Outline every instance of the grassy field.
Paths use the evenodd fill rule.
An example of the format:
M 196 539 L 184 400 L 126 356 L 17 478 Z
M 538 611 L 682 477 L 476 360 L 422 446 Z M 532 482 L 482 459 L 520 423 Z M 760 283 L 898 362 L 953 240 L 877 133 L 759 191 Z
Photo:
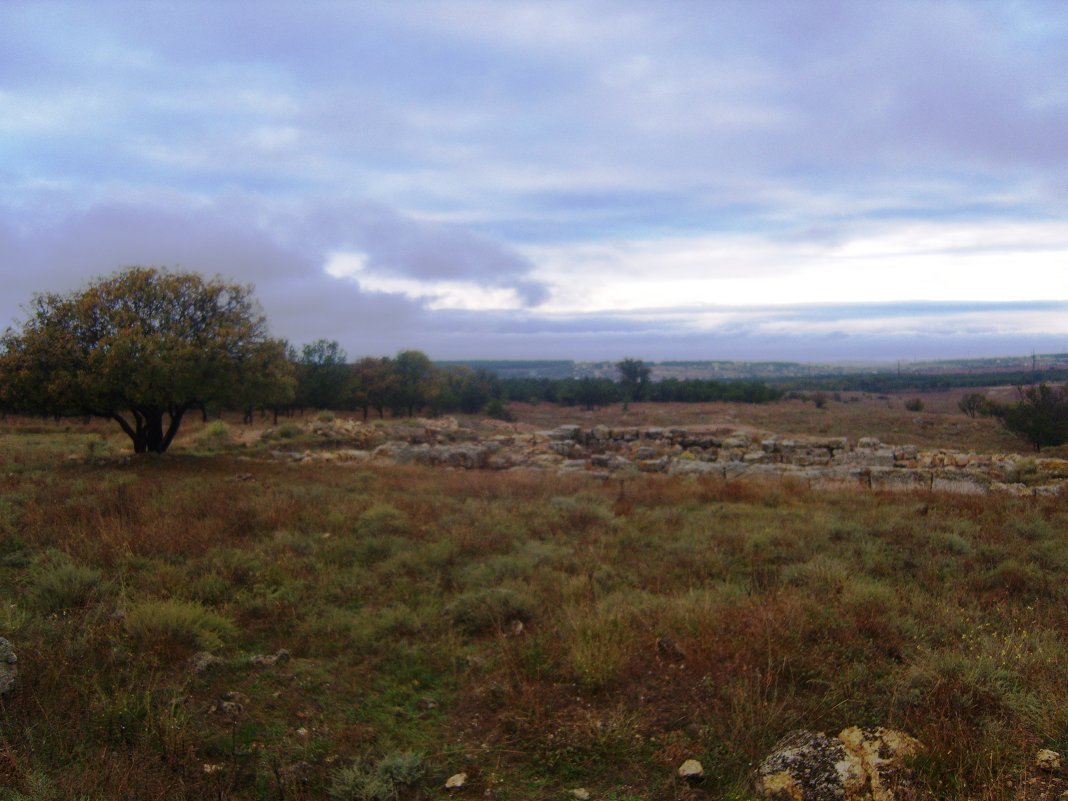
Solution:
M 926 795 L 946 799 L 1029 799 L 1030 762 L 1040 746 L 1068 753 L 1068 506 L 1066 500 L 810 491 L 788 483 L 752 484 L 643 475 L 605 482 L 532 471 L 484 472 L 272 462 L 257 432 L 194 421 L 166 457 L 126 459 L 123 439 L 103 424 L 7 422 L 0 432 L 0 631 L 20 657 L 18 686 L 0 702 L 0 799 L 345 799 L 442 798 L 448 775 L 469 774 L 459 798 L 567 798 L 570 789 L 586 788 L 594 799 L 746 799 L 750 771 L 785 732 L 800 727 L 836 732 L 847 725 L 888 725 L 909 731 L 928 747 L 913 767 Z M 786 433 L 834 433 L 966 450 L 1025 450 L 991 422 L 957 415 L 953 397 L 931 395 L 917 414 L 895 397 L 751 406 L 635 406 L 588 413 L 542 406 L 518 409 L 521 426 L 580 421 L 662 425 L 725 421 Z M 675 767 L 690 756 L 703 762 L 707 779 L 694 787 L 674 779 Z

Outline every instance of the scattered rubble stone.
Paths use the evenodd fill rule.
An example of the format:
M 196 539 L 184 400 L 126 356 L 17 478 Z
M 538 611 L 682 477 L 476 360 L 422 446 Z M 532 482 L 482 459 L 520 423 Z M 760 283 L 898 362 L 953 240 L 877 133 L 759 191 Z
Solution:
M 193 672 L 197 674 L 201 674 L 213 669 L 223 666 L 225 663 L 223 659 L 205 651 L 201 651 L 193 655 L 191 662 Z
M 1001 492 L 1017 495 L 1053 495 L 1068 478 L 1068 460 L 1042 457 L 1025 459 L 1017 455 L 962 453 L 942 449 L 922 450 L 914 445 L 889 445 L 874 437 L 860 437 L 852 447 L 847 438 L 826 436 L 784 437 L 726 426 L 650 428 L 562 425 L 548 431 L 502 434 L 496 429 L 484 436 L 450 418 L 436 420 L 417 420 L 394 426 L 343 420 L 315 424 L 308 429 L 339 445 L 335 450 L 272 451 L 274 457 L 299 463 L 384 461 L 399 464 L 419 464 L 469 470 L 546 469 L 588 475 L 635 470 L 676 475 L 712 475 L 726 480 L 790 478 L 817 488 L 857 487 L 881 491 L 930 490 L 962 494 Z M 1028 468 L 1024 482 L 1016 466 L 1024 460 Z
M 259 666 L 268 667 L 283 663 L 289 660 L 291 655 L 288 650 L 283 648 L 273 654 L 263 655 L 261 654 L 250 657 L 249 662 L 255 666 Z

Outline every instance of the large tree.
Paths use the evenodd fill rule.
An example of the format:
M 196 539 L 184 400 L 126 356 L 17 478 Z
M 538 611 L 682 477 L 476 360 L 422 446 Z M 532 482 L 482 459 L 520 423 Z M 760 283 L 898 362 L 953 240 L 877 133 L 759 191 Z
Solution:
M 421 351 L 413 350 L 405 350 L 398 353 L 392 364 L 395 380 L 392 393 L 392 404 L 395 413 L 406 413 L 408 417 L 412 417 L 416 411 L 430 403 L 435 391 L 436 371 L 429 357 Z
M 392 364 L 392 360 L 388 357 L 377 358 L 373 357 L 364 357 L 351 366 L 351 401 L 354 406 L 362 410 L 364 419 L 367 420 L 371 407 L 376 410 L 380 418 L 384 417 L 384 411 L 393 395 L 396 379 Z
M 234 407 L 262 402 L 275 403 L 292 391 L 292 377 L 282 344 L 268 336 L 266 322 L 248 287 L 202 277 L 193 273 L 134 267 L 94 281 L 84 289 L 67 294 L 45 293 L 34 296 L 20 332 L 9 328 L 0 340 L 0 404 L 18 411 L 64 415 L 93 415 L 115 420 L 132 441 L 136 453 L 163 452 L 169 447 L 187 410 L 207 404 Z
M 323 339 L 319 339 L 314 342 L 303 346 L 297 367 L 298 379 L 297 402 L 301 407 L 308 406 L 317 409 L 339 410 L 346 405 L 349 393 L 350 369 L 346 362 L 346 354 L 337 341 Z

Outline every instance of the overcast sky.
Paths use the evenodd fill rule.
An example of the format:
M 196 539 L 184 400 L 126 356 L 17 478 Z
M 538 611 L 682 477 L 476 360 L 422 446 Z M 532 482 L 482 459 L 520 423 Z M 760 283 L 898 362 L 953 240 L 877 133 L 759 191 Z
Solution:
M 434 358 L 710 358 L 823 360 L 896 359 L 1068 351 L 1068 2 L 671 1 L 243 2 L 2 1 L 0 14 L 0 327 L 17 322 L 34 291 L 76 289 L 92 278 L 132 264 L 188 269 L 254 284 L 274 333 L 299 345 L 321 337 L 338 340 L 352 357 L 419 347 Z

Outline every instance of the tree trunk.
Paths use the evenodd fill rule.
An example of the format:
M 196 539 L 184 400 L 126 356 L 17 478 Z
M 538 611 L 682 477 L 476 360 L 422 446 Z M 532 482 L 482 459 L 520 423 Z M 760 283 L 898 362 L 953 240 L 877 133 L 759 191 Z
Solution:
M 145 420 L 144 428 L 145 444 L 145 451 L 157 453 L 162 453 L 166 447 L 164 443 L 163 410 L 152 409 L 142 412 Z
M 167 450 L 177 432 L 184 414 L 187 408 L 186 406 L 180 406 L 170 410 L 169 415 L 170 419 L 167 431 L 164 436 L 160 450 L 156 452 L 162 453 Z
M 130 437 L 136 454 L 151 453 L 164 453 L 170 445 L 179 428 L 183 416 L 188 407 L 180 406 L 167 411 L 169 421 L 165 431 L 163 422 L 164 410 L 150 407 L 141 407 L 131 410 L 135 422 L 133 426 L 120 413 L 113 413 L 109 416 L 118 423 L 124 432 Z

